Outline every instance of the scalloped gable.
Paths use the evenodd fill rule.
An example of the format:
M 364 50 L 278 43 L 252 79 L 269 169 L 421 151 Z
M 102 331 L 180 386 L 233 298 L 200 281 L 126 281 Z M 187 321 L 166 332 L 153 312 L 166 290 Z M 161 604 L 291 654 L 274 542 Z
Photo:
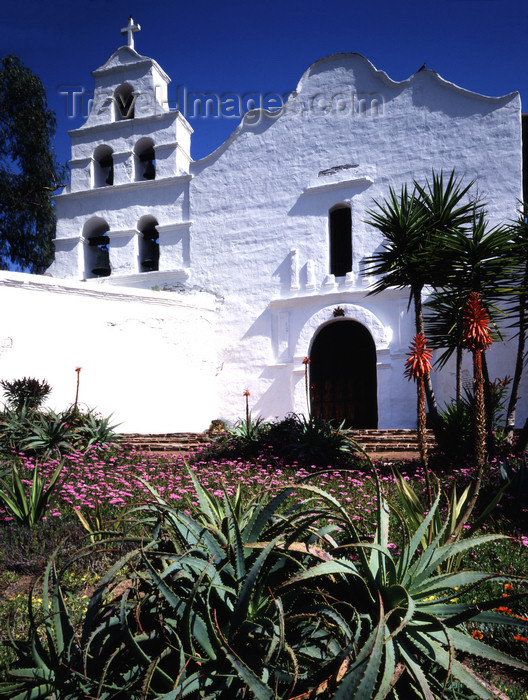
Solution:
M 244 115 L 231 135 L 211 153 L 193 162 L 195 172 L 209 164 L 224 153 L 228 147 L 245 132 L 254 130 L 254 120 L 247 120 L 248 115 L 262 115 L 255 121 L 260 124 L 264 118 L 269 119 L 269 125 L 288 117 L 288 113 L 307 112 L 312 111 L 314 95 L 321 95 L 323 103 L 327 106 L 342 90 L 345 98 L 357 93 L 357 97 L 380 98 L 382 102 L 401 95 L 406 96 L 408 102 L 416 108 L 425 108 L 430 111 L 449 110 L 453 117 L 456 113 L 469 115 L 479 112 L 490 112 L 509 104 L 520 103 L 520 94 L 516 91 L 495 98 L 465 89 L 445 79 L 431 68 L 418 71 L 405 80 L 395 81 L 382 70 L 377 69 L 368 59 L 359 53 L 344 52 L 331 55 L 318 60 L 309 66 L 302 75 L 295 90 L 290 93 L 282 115 L 274 115 L 263 109 L 252 110 Z
M 318 60 L 309 66 L 300 79 L 294 94 L 298 95 L 310 88 L 310 84 L 314 81 L 318 83 L 322 74 L 329 72 L 340 71 L 349 78 L 352 73 L 356 79 L 355 88 L 360 89 L 376 87 L 373 83 L 377 82 L 380 87 L 391 88 L 398 90 L 412 86 L 416 82 L 429 81 L 439 86 L 470 98 L 496 103 L 502 101 L 507 101 L 520 94 L 515 91 L 502 96 L 492 97 L 468 90 L 446 80 L 438 73 L 431 69 L 425 69 L 418 71 L 405 80 L 397 81 L 392 79 L 383 71 L 378 69 L 365 57 L 358 53 L 336 53 Z M 370 86 L 365 84 L 370 82 Z
M 167 82 L 170 82 L 170 78 L 154 59 L 138 54 L 135 50 L 127 46 L 123 46 L 116 50 L 103 65 L 92 72 L 92 76 L 95 78 L 103 74 L 132 67 L 136 67 L 143 64 L 154 67 Z

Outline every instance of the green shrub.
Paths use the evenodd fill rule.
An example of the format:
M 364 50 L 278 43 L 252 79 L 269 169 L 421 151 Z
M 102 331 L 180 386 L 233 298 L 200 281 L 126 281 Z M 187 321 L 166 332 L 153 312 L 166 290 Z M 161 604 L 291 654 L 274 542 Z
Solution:
M 439 508 L 440 494 L 415 531 L 385 500 L 377 483 L 377 528 L 373 538 L 360 535 L 351 516 L 334 497 L 306 481 L 273 495 L 266 494 L 245 505 L 239 491 L 232 497 L 207 492 L 192 476 L 199 503 L 193 515 L 171 506 L 151 488 L 153 502 L 136 511 L 146 535 L 139 539 L 123 537 L 120 541 L 132 546 L 103 576 L 90 601 L 80 631 L 72 624 L 62 585 L 69 568 L 87 553 L 83 552 L 59 570 L 52 556 L 43 579 L 42 610 L 29 603 L 30 631 L 28 640 L 9 640 L 17 656 L 12 681 L 0 686 L 0 696 L 12 698 L 211 698 L 278 698 L 309 697 L 334 698 L 441 697 L 457 686 L 458 697 L 493 697 L 488 686 L 455 657 L 468 654 L 528 671 L 527 665 L 494 649 L 468 633 L 468 624 L 489 626 L 510 624 L 509 618 L 494 610 L 504 598 L 489 599 L 478 590 L 501 576 L 482 571 L 454 569 L 442 573 L 442 563 L 502 537 L 489 534 L 442 544 L 443 528 L 425 549 L 422 541 Z M 527 635 L 528 622 L 512 617 L 510 626 Z M 401 528 L 402 538 L 398 553 L 391 544 L 390 533 Z M 509 605 L 527 594 L 508 596 Z M 119 548 L 119 541 L 114 538 L 106 546 Z
M 304 465 L 315 465 L 321 467 L 326 467 L 330 465 L 342 465 L 349 462 L 353 444 L 343 423 L 335 428 L 332 421 L 321 418 L 313 417 L 308 418 L 292 414 L 286 424 L 289 429 L 283 441 L 277 441 L 277 447 L 280 453 L 286 458 L 290 457 Z
M 260 419 L 253 421 L 250 413 L 249 420 L 239 420 L 234 427 L 216 437 L 213 449 L 209 453 L 216 456 L 232 456 L 250 457 L 269 451 L 288 462 L 297 462 L 302 465 L 324 467 L 331 465 L 342 466 L 350 463 L 357 446 L 350 437 L 348 430 L 344 429 L 343 424 L 335 427 L 332 421 L 314 417 L 308 418 L 292 413 L 281 420 L 264 422 Z M 201 452 L 200 459 L 205 455 Z
M 460 402 L 450 401 L 439 414 L 439 427 L 438 442 L 440 450 L 444 453 L 458 458 L 465 455 L 471 455 L 473 448 L 473 432 L 474 398 L 472 390 L 465 388 L 463 397 Z M 507 390 L 510 380 L 507 376 L 505 379 L 497 379 L 490 384 L 490 400 L 491 422 L 492 428 L 495 433 L 495 442 L 500 446 L 503 430 L 500 424 L 507 394 Z
M 440 411 L 439 416 L 439 426 L 437 439 L 439 448 L 444 454 L 451 455 L 465 456 L 470 454 L 473 447 L 473 417 L 468 405 L 464 402 L 457 403 L 453 401 L 445 406 L 444 410 Z

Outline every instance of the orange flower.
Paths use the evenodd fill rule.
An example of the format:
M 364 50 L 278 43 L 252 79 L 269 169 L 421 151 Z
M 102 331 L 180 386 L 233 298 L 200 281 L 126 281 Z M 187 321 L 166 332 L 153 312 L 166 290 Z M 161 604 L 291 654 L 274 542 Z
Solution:
M 493 343 L 490 333 L 488 316 L 485 308 L 477 292 L 471 292 L 466 305 L 463 323 L 463 329 L 462 346 L 471 350 L 486 350 Z
M 303 360 L 303 364 L 306 365 L 308 365 L 310 363 L 310 359 L 306 356 Z
M 478 640 L 482 640 L 484 636 L 482 632 L 479 630 L 474 630 L 471 632 L 471 636 L 476 639 Z
M 514 589 L 514 588 L 511 584 L 507 583 L 505 584 L 504 585 L 504 589 L 507 591 L 513 591 Z
M 507 614 L 511 612 L 511 609 L 505 606 L 500 606 L 494 609 L 496 610 L 496 611 L 501 613 L 505 613 Z
M 409 356 L 406 362 L 404 375 L 410 380 L 423 378 L 433 370 L 429 361 L 432 357 L 432 352 L 426 346 L 426 338 L 422 333 L 418 333 L 414 337 L 413 341 L 410 346 L 410 351 Z
M 514 635 L 514 640 L 517 641 L 521 642 L 528 643 L 528 639 L 527 638 L 520 635 Z
M 246 389 L 243 394 L 243 396 L 249 397 L 250 395 L 250 391 L 247 389 Z
M 528 622 L 528 617 L 521 616 L 516 614 L 512 614 L 511 616 L 516 618 L 517 619 L 524 620 L 522 621 Z
M 75 370 L 77 373 L 81 373 L 80 372 L 82 368 L 80 367 L 76 367 Z

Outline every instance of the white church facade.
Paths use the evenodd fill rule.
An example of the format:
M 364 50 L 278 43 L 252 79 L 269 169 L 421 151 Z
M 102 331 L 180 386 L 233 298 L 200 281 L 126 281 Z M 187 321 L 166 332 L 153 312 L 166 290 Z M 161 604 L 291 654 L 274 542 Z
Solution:
M 466 91 L 426 69 L 397 83 L 359 54 L 337 54 L 310 65 L 282 109 L 250 111 L 230 138 L 210 155 L 195 162 L 191 156 L 192 129 L 183 115 L 168 108 L 168 76 L 155 61 L 136 52 L 130 25 L 128 42 L 94 72 L 94 105 L 85 125 L 72 132 L 71 183 L 56 199 L 57 224 L 55 261 L 45 276 L 0 273 L 0 292 L 7 318 L 0 344 L 3 376 L 44 376 L 56 388 L 53 398 L 59 408 L 71 403 L 75 366 L 81 366 L 81 399 L 104 412 L 113 411 L 124 432 L 202 431 L 216 418 L 233 421 L 244 412 L 243 390 L 250 389 L 252 413 L 267 418 L 307 412 L 304 357 L 311 358 L 312 411 L 362 427 L 415 427 L 415 388 L 402 374 L 414 327 L 406 289 L 367 296 L 373 280 L 364 274 L 365 260 L 383 245 L 382 235 L 366 223 L 368 209 L 404 183 L 430 178 L 433 168 L 475 180 L 492 224 L 512 219 L 522 192 L 521 107 L 518 93 L 494 99 Z M 515 345 L 507 342 L 491 349 L 489 361 L 491 378 L 513 373 Z M 433 383 L 440 406 L 455 394 L 454 368 L 433 373 Z M 524 380 L 516 423 L 523 424 L 528 412 L 528 384 Z

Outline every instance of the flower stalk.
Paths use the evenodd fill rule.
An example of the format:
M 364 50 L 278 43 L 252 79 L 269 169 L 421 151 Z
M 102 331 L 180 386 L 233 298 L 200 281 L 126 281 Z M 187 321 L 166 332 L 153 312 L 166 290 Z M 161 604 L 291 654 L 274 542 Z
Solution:
M 310 359 L 307 355 L 303 360 L 304 369 L 305 387 L 305 392 L 308 414 L 309 417 L 311 417 L 310 392 L 309 391 L 309 379 L 308 374 L 309 372 L 308 367 L 310 363 Z
M 249 426 L 250 415 L 249 410 L 249 399 L 250 393 L 249 389 L 246 389 L 243 394 L 245 398 L 245 402 L 246 422 L 246 426 Z
M 413 379 L 417 382 L 417 426 L 419 450 L 425 477 L 428 498 L 429 508 L 431 508 L 433 503 L 433 498 L 429 474 L 426 431 L 425 386 L 426 380 L 432 370 L 430 360 L 432 357 L 432 353 L 426 346 L 426 336 L 422 333 L 417 333 L 414 337 L 410 347 L 410 351 L 409 356 L 406 362 L 404 375 L 410 380 Z
M 486 434 L 486 415 L 484 393 L 484 378 L 482 366 L 482 353 L 491 346 L 492 340 L 489 328 L 489 320 L 484 306 L 477 292 L 472 292 L 469 296 L 465 311 L 463 326 L 462 346 L 472 352 L 473 358 L 474 416 L 474 457 L 477 470 L 483 469 L 487 457 Z
M 487 456 L 486 443 L 486 415 L 484 395 L 484 377 L 482 367 L 482 354 L 492 343 L 488 316 L 478 293 L 471 291 L 466 306 L 463 324 L 462 347 L 471 350 L 473 357 L 474 414 L 473 418 L 474 436 L 474 459 L 477 472 L 468 506 L 453 536 L 458 536 L 474 509 L 481 485 Z
M 80 379 L 80 373 L 82 368 L 81 367 L 77 367 L 76 366 L 75 371 L 77 375 L 76 386 L 76 391 L 74 405 L 74 414 L 77 410 L 79 393 Z

